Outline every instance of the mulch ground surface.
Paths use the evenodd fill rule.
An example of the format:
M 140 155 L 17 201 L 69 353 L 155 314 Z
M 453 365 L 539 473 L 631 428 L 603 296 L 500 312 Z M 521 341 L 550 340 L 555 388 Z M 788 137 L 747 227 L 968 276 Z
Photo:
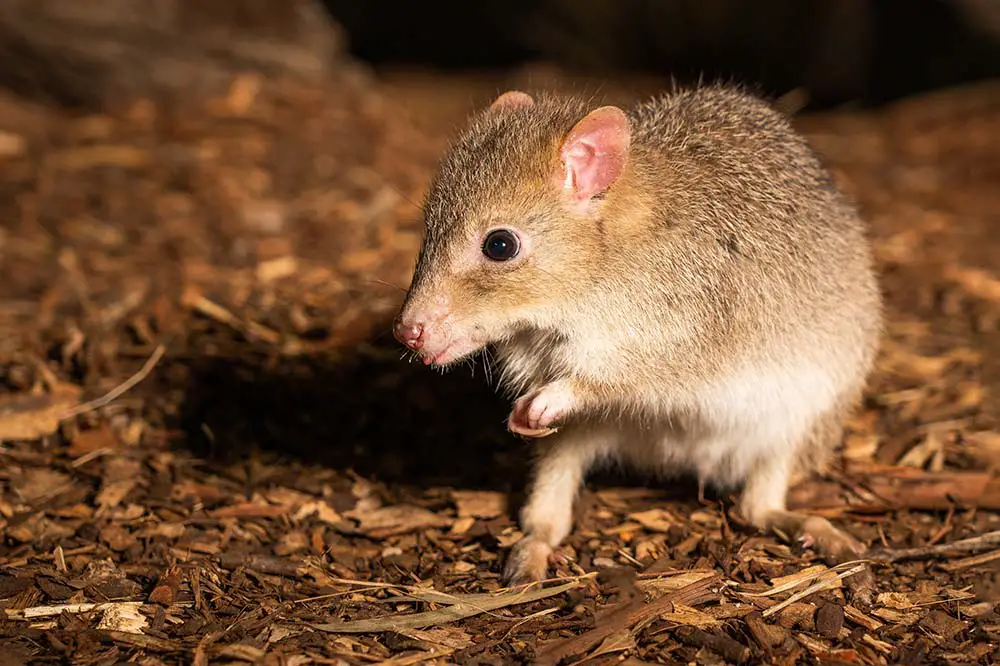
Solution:
M 10 96 L 0 99 L 0 638 L 0 663 L 158 664 L 573 663 L 993 663 L 1000 635 L 1000 540 L 982 537 L 1000 529 L 999 433 L 1000 257 L 1000 87 L 988 84 L 913 99 L 882 110 L 802 116 L 800 123 L 871 220 L 892 322 L 866 404 L 851 423 L 841 464 L 830 476 L 793 489 L 793 504 L 828 515 L 871 546 L 876 589 L 869 605 L 847 593 L 858 566 L 826 567 L 814 552 L 741 525 L 727 496 L 698 501 L 695 487 L 604 475 L 590 481 L 557 578 L 543 586 L 503 591 L 499 577 L 504 552 L 519 536 L 515 513 L 526 475 L 529 446 L 504 432 L 507 405 L 466 368 L 443 375 L 404 361 L 388 329 L 412 270 L 421 235 L 417 205 L 443 141 L 467 109 L 518 78 L 469 82 L 402 75 L 380 85 L 346 72 L 322 87 L 280 85 L 246 74 L 219 100 L 168 105 L 140 100 L 107 114 L 76 116 Z

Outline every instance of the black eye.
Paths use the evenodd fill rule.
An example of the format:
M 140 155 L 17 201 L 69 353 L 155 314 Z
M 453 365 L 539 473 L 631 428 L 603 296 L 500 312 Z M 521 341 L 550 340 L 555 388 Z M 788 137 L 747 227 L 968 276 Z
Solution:
M 519 251 L 519 238 L 512 232 L 505 229 L 498 229 L 488 233 L 483 244 L 482 250 L 484 255 L 488 258 L 494 261 L 507 261 L 515 257 Z

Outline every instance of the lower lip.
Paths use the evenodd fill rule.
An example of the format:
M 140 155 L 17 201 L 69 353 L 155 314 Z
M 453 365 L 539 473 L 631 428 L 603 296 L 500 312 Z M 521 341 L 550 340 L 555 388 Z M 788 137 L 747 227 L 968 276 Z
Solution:
M 424 365 L 429 365 L 433 364 L 435 365 L 439 364 L 441 359 L 445 357 L 450 349 L 451 349 L 451 345 L 448 345 L 445 349 L 440 352 L 432 357 L 426 355 L 423 359 Z
M 440 352 L 432 357 L 427 357 L 425 356 L 423 360 L 425 365 L 440 365 L 443 363 L 447 362 L 448 356 L 455 346 L 455 343 L 451 343 Z

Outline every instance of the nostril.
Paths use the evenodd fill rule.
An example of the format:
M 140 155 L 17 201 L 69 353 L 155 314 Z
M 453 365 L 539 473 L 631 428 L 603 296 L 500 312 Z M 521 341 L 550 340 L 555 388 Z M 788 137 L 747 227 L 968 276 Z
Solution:
M 414 349 L 420 349 L 423 345 L 423 326 L 419 324 L 415 324 L 405 328 L 403 338 L 406 345 Z
M 424 330 L 423 325 L 418 323 L 414 324 L 398 321 L 394 327 L 394 332 L 396 337 L 400 342 L 413 349 L 419 349 L 422 345 L 422 338 Z

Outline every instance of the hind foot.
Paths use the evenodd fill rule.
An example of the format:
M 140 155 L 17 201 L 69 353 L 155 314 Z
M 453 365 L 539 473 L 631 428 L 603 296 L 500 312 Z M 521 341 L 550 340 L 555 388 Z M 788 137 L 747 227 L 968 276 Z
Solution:
M 769 517 L 768 526 L 773 530 L 777 530 L 796 540 L 805 547 L 813 549 L 831 565 L 841 564 L 850 561 L 862 559 L 868 550 L 862 543 L 846 532 L 837 528 L 826 518 L 785 511 L 772 513 Z M 875 587 L 874 576 L 869 566 L 865 565 L 863 569 L 845 580 L 857 604 L 870 605 L 874 599 Z
M 817 516 L 809 516 L 803 521 L 796 537 L 803 547 L 812 548 L 828 559 L 840 563 L 861 558 L 867 550 L 865 546 L 849 534 L 837 528 L 827 519 Z

